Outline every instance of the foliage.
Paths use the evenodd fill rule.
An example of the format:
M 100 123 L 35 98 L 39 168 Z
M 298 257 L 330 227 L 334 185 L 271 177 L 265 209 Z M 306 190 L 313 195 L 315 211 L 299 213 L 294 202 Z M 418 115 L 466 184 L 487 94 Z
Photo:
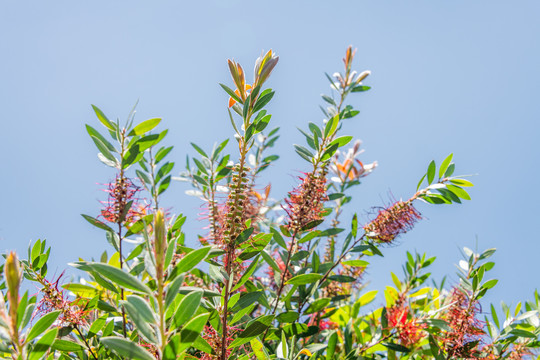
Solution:
M 103 128 L 100 132 L 88 124 L 85 128 L 98 149 L 98 159 L 115 170 L 115 179 L 105 189 L 108 195 L 98 216 L 83 215 L 84 219 L 103 232 L 114 253 L 110 256 L 105 251 L 98 261 L 80 259 L 70 265 L 86 273 L 83 278 L 67 282 L 63 276 L 51 279 L 46 269 L 51 249 L 40 239 L 29 247 L 27 259 L 19 260 L 14 252 L 5 255 L 0 300 L 0 353 L 2 358 L 23 359 L 243 359 L 514 359 L 531 358 L 540 344 L 539 294 L 534 293 L 534 300 L 511 309 L 503 303 L 501 310 L 491 305 L 489 317 L 481 311 L 480 300 L 498 282 L 487 275 L 495 264 L 489 260 L 495 249 L 477 253 L 465 247 L 458 269 L 459 283 L 446 287 L 431 280 L 427 270 L 436 258 L 408 253 L 401 277 L 391 272 L 392 284 L 381 293 L 365 290 L 364 273 L 372 257 L 383 256 L 385 248 L 414 227 L 422 218 L 414 203 L 451 204 L 470 199 L 467 189 L 474 184 L 455 174 L 452 153 L 437 166 L 431 161 L 410 199 L 394 201 L 376 211 L 370 222 L 361 225 L 356 214 L 350 220 L 343 219 L 345 206 L 351 202 L 353 189 L 378 166 L 376 162 L 366 164 L 359 160 L 360 142 L 343 133 L 347 122 L 360 113 L 346 102 L 350 95 L 370 90 L 363 82 L 370 74 L 367 70 L 359 74 L 352 70 L 354 51 L 348 47 L 344 60 L 344 72 L 328 76 L 334 96 L 323 95 L 325 120 L 322 124 L 310 123 L 301 131 L 307 144 L 293 146 L 298 156 L 309 164 L 285 200 L 272 200 L 270 184 L 262 189 L 258 175 L 279 158 L 269 153 L 279 138 L 278 128 L 267 131 L 272 116 L 266 108 L 275 93 L 264 86 L 279 60 L 271 50 L 256 60 L 253 82 L 248 84 L 241 64 L 228 60 L 233 86 L 220 85 L 229 96 L 228 117 L 235 135 L 207 151 L 194 143 L 195 156 L 186 160 L 186 169 L 176 179 L 173 175 L 174 162 L 166 160 L 174 147 L 162 145 L 168 130 L 156 131 L 162 119 L 154 118 L 135 124 L 133 109 L 125 123 L 110 120 L 99 108 L 92 106 Z M 182 229 L 187 217 L 162 210 L 160 200 L 174 179 L 186 181 L 194 188 L 187 192 L 200 198 L 206 208 L 209 231 L 199 237 L 200 247 L 188 242 Z M 39 295 L 20 294 L 22 278 L 39 285 Z M 238 156 L 225 151 L 230 142 L 237 146 Z

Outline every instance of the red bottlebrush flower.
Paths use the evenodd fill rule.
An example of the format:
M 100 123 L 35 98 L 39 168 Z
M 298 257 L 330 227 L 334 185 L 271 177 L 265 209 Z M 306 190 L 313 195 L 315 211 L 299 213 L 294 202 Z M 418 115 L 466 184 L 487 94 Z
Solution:
M 222 335 L 215 330 L 212 326 L 205 326 L 201 337 L 208 342 L 208 343 L 216 352 L 216 354 L 212 355 L 204 353 L 199 359 L 206 360 L 216 360 L 221 358 L 222 340 Z M 232 326 L 228 326 L 228 335 L 226 341 L 228 346 L 234 339 L 237 332 L 242 330 Z M 231 349 L 227 349 L 226 354 L 226 358 L 228 359 L 231 353 Z
M 388 325 L 390 329 L 395 329 L 399 339 L 402 345 L 407 347 L 415 344 L 424 336 L 423 329 L 427 326 L 424 324 L 419 324 L 416 318 L 412 317 L 409 318 L 409 308 L 400 302 L 398 301 L 394 306 L 387 308 L 387 313 Z
M 107 202 L 101 202 L 106 206 L 101 212 L 102 217 L 106 220 L 112 223 L 131 223 L 135 221 L 139 218 L 145 215 L 146 207 L 138 204 L 132 203 L 128 210 L 127 208 L 130 201 L 136 201 L 135 195 L 141 190 L 128 178 L 118 176 L 115 181 L 115 182 L 108 184 L 108 188 L 105 190 L 109 195 Z
M 324 173 L 317 175 L 310 173 L 303 178 L 299 178 L 303 181 L 301 185 L 289 193 L 289 198 L 285 200 L 286 204 L 285 210 L 289 216 L 289 220 L 287 225 L 290 231 L 295 232 L 299 231 L 306 225 L 311 222 L 322 218 L 323 207 L 324 203 L 327 199 L 326 188 L 326 177 Z
M 53 311 L 60 310 L 61 313 L 58 319 L 64 326 L 71 325 L 71 326 L 84 325 L 87 323 L 86 318 L 88 311 L 79 303 L 80 299 L 69 301 L 64 291 L 59 289 L 59 285 L 62 275 L 61 275 L 52 283 L 45 279 L 41 279 L 40 283 L 44 286 L 41 290 L 43 297 L 38 304 L 37 308 L 39 312 L 45 314 Z
M 324 311 L 320 312 L 317 312 L 312 314 L 308 322 L 308 326 L 315 326 L 319 327 L 320 332 L 321 331 L 329 329 L 336 329 L 340 326 L 334 322 L 327 318 L 320 318 L 324 315 Z
M 396 202 L 388 208 L 381 209 L 375 219 L 363 227 L 368 238 L 385 243 L 390 243 L 398 236 L 405 233 L 413 228 L 414 224 L 421 218 L 421 214 L 415 209 L 411 200 L 405 202 L 401 201 Z
M 452 331 L 447 332 L 442 340 L 446 348 L 449 355 L 457 357 L 467 357 L 476 352 L 477 345 L 484 333 L 482 330 L 482 322 L 475 317 L 480 312 L 479 303 L 476 301 L 471 301 L 468 295 L 456 287 L 450 297 L 452 304 L 444 318 L 448 323 Z

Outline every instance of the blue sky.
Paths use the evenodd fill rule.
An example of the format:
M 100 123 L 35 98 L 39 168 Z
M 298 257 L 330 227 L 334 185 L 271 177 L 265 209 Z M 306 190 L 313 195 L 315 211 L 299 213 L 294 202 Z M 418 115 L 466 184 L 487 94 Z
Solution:
M 296 128 L 322 120 L 320 94 L 331 92 L 323 73 L 341 70 L 343 53 L 349 43 L 358 49 L 354 68 L 373 71 L 366 83 L 374 88 L 368 93 L 351 97 L 351 102 L 362 111 L 342 132 L 363 140 L 363 162 L 379 161 L 379 168 L 357 188 L 349 211 L 361 213 L 388 200 L 389 193 L 398 198 L 411 196 L 430 159 L 440 160 L 453 151 L 458 174 L 475 173 L 472 201 L 460 206 L 418 206 L 426 219 L 385 253 L 386 258 L 375 261 L 367 277 L 376 289 L 391 283 L 389 269 L 399 273 L 407 250 L 426 252 L 439 258 L 432 270 L 437 279 L 449 273 L 449 283 L 456 283 L 455 268 L 461 247 L 498 248 L 493 276 L 501 279 L 486 300 L 515 302 L 529 298 L 540 284 L 536 264 L 540 247 L 534 226 L 539 222 L 534 193 L 540 178 L 538 149 L 540 76 L 539 3 L 534 1 L 382 1 L 283 1 L 265 2 L 216 0 L 195 2 L 161 1 L 76 2 L 72 1 L 3 1 L 0 5 L 1 54 L 0 91 L 2 110 L 0 152 L 3 174 L 0 178 L 2 197 L 0 224 L 0 249 L 25 251 L 29 241 L 45 237 L 53 247 L 50 272 L 62 273 L 67 262 L 99 255 L 107 245 L 103 234 L 89 225 L 79 214 L 99 214 L 102 184 L 114 179 L 114 172 L 100 163 L 83 124 L 99 125 L 89 104 L 97 104 L 110 118 L 125 118 L 138 98 L 137 120 L 162 116 L 162 126 L 170 128 L 168 143 L 176 146 L 170 156 L 177 163 L 175 173 L 183 168 L 190 140 L 207 148 L 232 134 L 226 111 L 227 97 L 218 86 L 218 82 L 231 84 L 225 60 L 232 57 L 249 69 L 262 49 L 273 48 L 281 59 L 269 83 L 277 92 L 271 106 L 273 126 L 281 126 L 282 137 L 276 151 L 282 158 L 270 172 L 279 175 L 273 183 L 273 197 L 281 197 L 295 185 L 295 176 L 307 169 L 291 146 L 304 140 Z M 187 185 L 173 182 L 165 204 L 195 220 L 200 209 L 198 202 L 184 194 Z M 188 239 L 194 240 L 198 225 L 189 228 Z M 260 179 L 263 185 L 271 179 L 267 176 Z

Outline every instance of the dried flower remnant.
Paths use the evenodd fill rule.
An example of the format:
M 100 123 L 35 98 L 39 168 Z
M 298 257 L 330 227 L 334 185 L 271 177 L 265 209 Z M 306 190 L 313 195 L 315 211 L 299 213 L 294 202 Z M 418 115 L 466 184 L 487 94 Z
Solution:
M 102 202 L 106 207 L 100 212 L 104 219 L 112 223 L 131 223 L 135 221 L 139 218 L 144 215 L 144 208 L 142 208 L 137 204 L 130 204 L 130 202 L 136 200 L 135 196 L 141 190 L 137 187 L 136 187 L 130 179 L 123 176 L 118 176 L 115 181 L 115 182 L 108 184 L 108 188 L 105 190 L 109 195 L 107 202 Z
M 453 357 L 465 357 L 469 356 L 484 333 L 481 329 L 482 323 L 475 317 L 480 311 L 478 301 L 472 301 L 462 290 L 455 288 L 452 292 L 450 299 L 452 303 L 444 319 L 447 321 L 452 331 L 447 332 L 443 339 L 448 354 Z
M 381 209 L 375 219 L 363 227 L 368 238 L 385 243 L 390 243 L 398 236 L 411 230 L 416 222 L 421 219 L 421 215 L 414 207 L 411 200 L 406 201 L 398 201 L 386 208 Z
M 234 173 L 231 184 L 229 186 L 230 191 L 228 196 L 226 214 L 226 223 L 223 232 L 225 243 L 229 243 L 237 238 L 243 230 L 243 223 L 245 215 L 244 206 L 247 200 L 248 181 L 247 174 L 250 169 L 239 165 L 234 166 Z
M 302 184 L 291 192 L 288 199 L 285 200 L 287 206 L 285 210 L 289 216 L 289 220 L 287 225 L 290 231 L 297 232 L 309 223 L 313 221 L 322 219 L 323 207 L 324 203 L 327 199 L 326 188 L 326 178 L 324 173 L 317 175 L 310 173 L 303 178 L 299 178 L 302 180 Z

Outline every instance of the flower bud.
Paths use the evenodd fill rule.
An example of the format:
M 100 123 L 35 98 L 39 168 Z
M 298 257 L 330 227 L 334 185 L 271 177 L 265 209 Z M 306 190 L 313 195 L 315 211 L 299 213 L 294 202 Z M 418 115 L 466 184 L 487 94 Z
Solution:
M 8 287 L 10 294 L 10 301 L 12 297 L 12 294 L 18 302 L 18 293 L 21 280 L 21 273 L 19 263 L 17 256 L 15 252 L 10 252 L 6 259 L 5 268 L 5 276 Z
M 18 259 L 15 252 L 10 252 L 7 257 L 4 267 L 6 281 L 8 288 L 8 300 L 10 304 L 10 315 L 13 327 L 17 322 L 17 313 L 19 302 L 19 289 L 21 281 L 21 272 Z
M 356 84 L 358 84 L 366 78 L 371 74 L 371 71 L 363 71 L 363 72 L 359 74 L 356 80 Z
M 165 223 L 164 214 L 162 210 L 158 210 L 155 215 L 154 224 L 154 229 L 155 241 L 154 243 L 156 260 L 159 268 L 159 265 L 163 264 L 165 252 L 166 244 L 166 230 Z

